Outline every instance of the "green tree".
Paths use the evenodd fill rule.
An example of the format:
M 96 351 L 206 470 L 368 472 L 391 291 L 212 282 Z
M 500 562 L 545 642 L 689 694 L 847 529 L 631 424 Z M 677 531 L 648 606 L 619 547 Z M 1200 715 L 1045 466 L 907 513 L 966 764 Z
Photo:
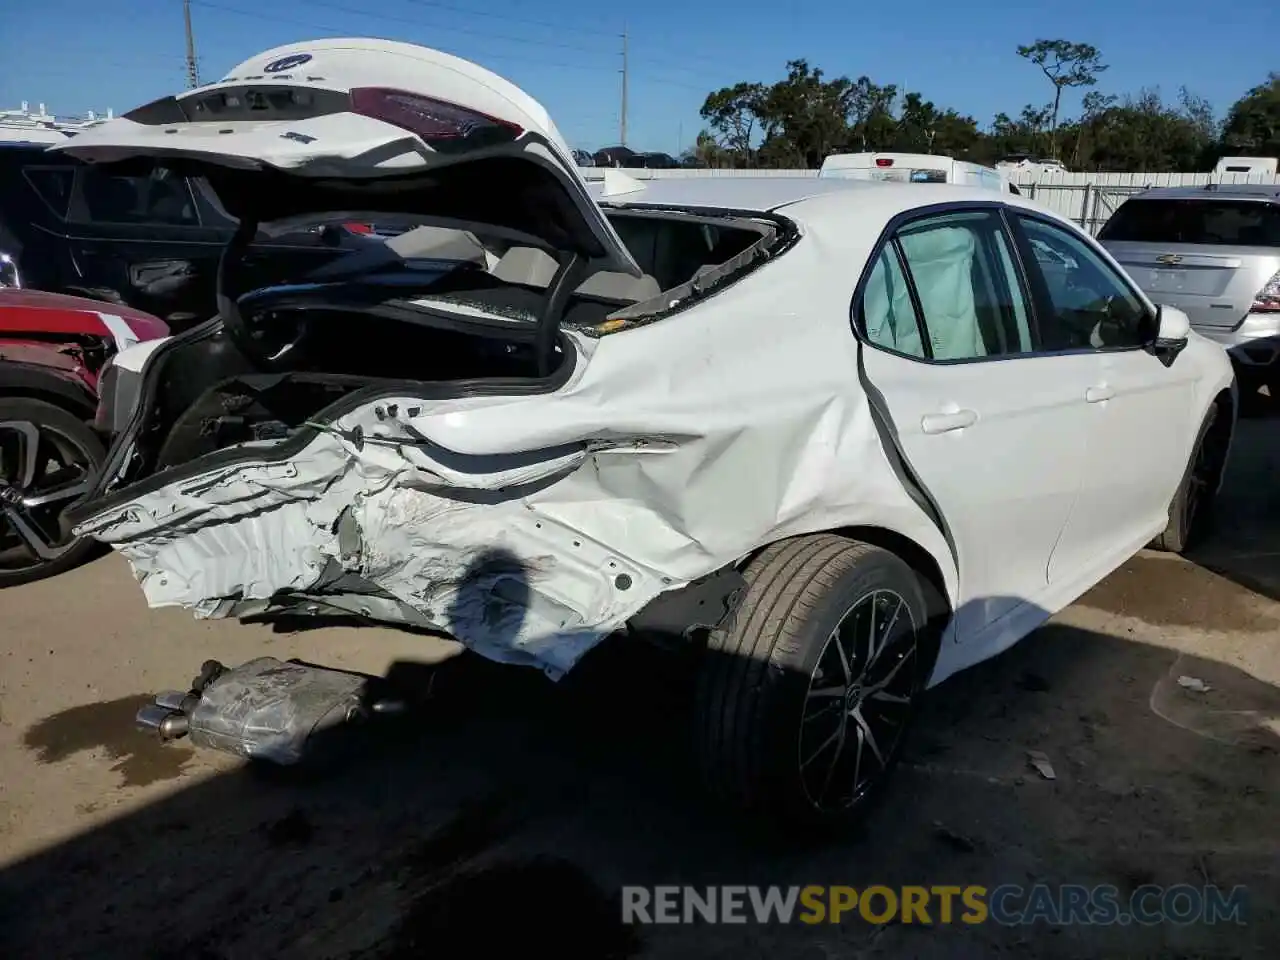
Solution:
M 849 132 L 843 147 L 852 152 L 862 152 L 884 149 L 891 146 L 896 135 L 898 122 L 894 115 L 894 104 L 897 99 L 898 91 L 895 85 L 879 86 L 864 75 L 853 82 L 849 97 Z
M 975 120 L 950 109 L 942 110 L 916 92 L 905 94 L 898 119 L 893 148 L 906 152 L 920 152 L 965 157 L 971 154 L 980 136 Z
M 684 151 L 680 159 L 686 163 L 712 168 L 732 168 L 744 163 L 744 157 L 738 152 L 719 143 L 711 131 L 704 129 L 698 133 L 694 145 Z
M 1223 128 L 1222 144 L 1224 152 L 1258 156 L 1280 156 L 1280 73 L 1271 72 L 1266 82 L 1251 89 L 1229 109 Z
M 1216 128 L 1211 110 L 1206 114 L 1200 101 L 1184 92 L 1178 105 L 1165 104 L 1158 89 L 1148 89 L 1100 111 L 1084 120 L 1084 136 L 1087 146 L 1089 167 L 1104 171 L 1134 171 L 1151 172 L 1170 171 L 1193 172 L 1204 169 L 1205 157 L 1215 143 Z
M 1039 155 L 1045 152 L 1047 128 L 1051 106 L 1038 107 L 1026 103 L 1016 119 L 1002 112 L 995 116 L 988 136 L 984 158 L 989 163 L 1011 154 L 1022 154 Z
M 1089 44 L 1072 42 L 1060 39 L 1054 40 L 1039 39 L 1029 45 L 1020 45 L 1017 49 L 1018 55 L 1039 67 L 1054 88 L 1054 96 L 1049 116 L 1049 141 L 1053 157 L 1058 157 L 1057 130 L 1062 95 L 1065 88 L 1092 86 L 1096 84 L 1098 75 L 1109 68 L 1103 63 L 1098 49 Z
M 709 93 L 699 113 L 719 135 L 719 144 L 745 162 L 749 160 L 752 150 L 752 141 L 756 131 L 765 90 L 763 84 L 744 82 Z
M 759 115 L 765 138 L 759 152 L 761 162 L 771 166 L 795 166 L 812 168 L 820 165 L 827 155 L 843 147 L 849 138 L 849 120 L 855 94 L 855 84 L 845 76 L 826 81 L 822 70 L 810 66 L 806 59 L 788 61 L 788 76 L 765 91 Z

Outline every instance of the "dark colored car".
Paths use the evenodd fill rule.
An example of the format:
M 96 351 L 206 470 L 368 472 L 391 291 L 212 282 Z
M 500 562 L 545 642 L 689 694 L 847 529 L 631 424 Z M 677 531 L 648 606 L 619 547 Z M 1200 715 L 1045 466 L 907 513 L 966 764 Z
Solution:
M 607 166 L 630 169 L 672 169 L 681 167 L 680 161 L 669 154 L 658 152 L 638 152 L 624 146 L 613 146 L 598 151 L 594 157 L 595 166 Z
M 116 169 L 91 166 L 37 144 L 0 144 L 0 255 L 7 255 L 16 267 L 23 287 L 83 296 L 133 307 L 160 318 L 178 332 L 215 314 L 215 277 L 219 255 L 234 233 L 236 221 L 221 210 L 202 181 L 159 168 L 135 175 Z M 257 240 L 245 281 L 251 288 L 302 273 L 337 255 L 371 242 L 369 231 L 355 225 L 325 225 Z
M 643 166 L 642 155 L 627 147 L 619 145 L 600 149 L 594 155 L 594 165 L 602 167 L 627 167 L 631 168 Z
M 127 346 L 163 338 L 170 332 L 164 322 L 127 306 L 32 290 L 0 287 L 0 588 L 41 579 L 81 563 L 95 547 L 93 541 L 71 539 L 62 521 L 62 512 L 85 492 L 104 459 L 106 437 L 92 425 L 99 397 L 99 377 L 107 361 Z
M 681 167 L 680 161 L 676 158 L 669 154 L 660 152 L 648 152 L 641 155 L 642 162 L 640 165 L 648 169 L 676 169 Z

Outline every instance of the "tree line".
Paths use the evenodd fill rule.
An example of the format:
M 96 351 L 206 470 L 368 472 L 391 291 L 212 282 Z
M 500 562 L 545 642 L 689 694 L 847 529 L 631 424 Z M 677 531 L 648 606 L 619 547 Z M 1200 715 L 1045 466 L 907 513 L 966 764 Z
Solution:
M 1171 101 L 1154 88 L 1121 97 L 1088 89 L 1079 116 L 1062 117 L 1062 97 L 1071 88 L 1094 88 L 1108 67 L 1098 49 L 1086 43 L 1041 39 L 1016 50 L 1052 87 L 1044 104 L 1027 103 L 1016 116 L 998 112 L 986 130 L 973 117 L 934 104 L 918 92 L 877 84 L 865 76 L 831 78 L 804 59 L 788 61 L 786 77 L 775 83 L 743 82 L 709 93 L 699 113 L 708 126 L 699 134 L 685 161 L 715 167 L 818 167 L 829 153 L 887 151 L 942 154 L 989 165 L 1006 156 L 1022 154 L 1061 160 L 1071 171 L 1206 172 L 1224 155 L 1280 156 L 1280 73 L 1271 72 L 1265 81 L 1247 92 L 1220 118 L 1206 100 L 1183 87 Z

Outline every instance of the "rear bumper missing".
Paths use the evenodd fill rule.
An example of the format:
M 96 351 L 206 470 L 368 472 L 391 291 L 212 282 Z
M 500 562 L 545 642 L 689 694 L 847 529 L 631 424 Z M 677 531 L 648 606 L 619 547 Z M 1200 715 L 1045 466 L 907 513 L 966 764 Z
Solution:
M 401 448 L 366 445 L 357 458 L 338 434 L 325 432 L 290 461 L 241 463 L 144 494 L 83 522 L 77 530 L 112 545 L 129 560 L 151 606 L 188 606 L 200 617 L 219 618 L 294 612 L 338 612 L 445 632 L 492 660 L 540 667 L 554 678 L 569 670 L 588 649 L 619 628 L 657 596 L 685 584 L 622 555 L 586 533 L 597 505 L 536 504 L 520 496 L 530 488 L 559 480 L 583 461 L 585 450 L 535 465 L 461 476 L 417 450 L 407 464 Z M 628 526 L 641 556 L 662 549 L 661 534 L 649 538 L 639 517 Z

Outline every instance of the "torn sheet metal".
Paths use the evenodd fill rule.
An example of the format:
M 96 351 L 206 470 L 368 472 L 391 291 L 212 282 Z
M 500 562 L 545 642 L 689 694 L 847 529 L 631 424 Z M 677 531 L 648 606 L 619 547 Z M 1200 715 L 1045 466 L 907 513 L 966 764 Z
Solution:
M 557 677 L 659 595 L 732 564 L 762 545 L 789 536 L 868 523 L 898 531 L 936 555 L 954 592 L 954 571 L 943 535 L 905 490 L 886 455 L 857 376 L 857 341 L 847 332 L 847 291 L 815 289 L 801 312 L 765 266 L 703 307 L 671 320 L 596 340 L 569 335 L 579 356 L 570 381 L 554 394 L 433 399 L 388 396 L 329 423 L 290 461 L 245 461 L 187 478 L 96 515 L 79 528 L 125 554 L 152 606 L 182 605 L 205 617 L 243 616 L 267 609 L 342 609 L 378 619 L 440 628 L 492 660 L 536 665 Z M 820 255 L 800 247 L 788 258 Z

